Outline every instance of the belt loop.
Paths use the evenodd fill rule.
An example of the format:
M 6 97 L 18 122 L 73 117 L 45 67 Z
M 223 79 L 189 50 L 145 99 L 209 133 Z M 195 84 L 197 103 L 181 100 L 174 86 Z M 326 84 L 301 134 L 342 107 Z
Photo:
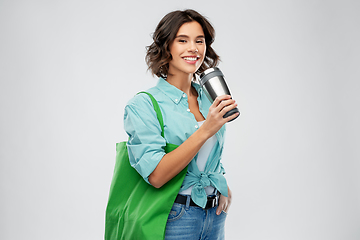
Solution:
M 190 203 L 191 197 L 191 195 L 187 195 L 186 204 L 186 210 L 189 210 Z

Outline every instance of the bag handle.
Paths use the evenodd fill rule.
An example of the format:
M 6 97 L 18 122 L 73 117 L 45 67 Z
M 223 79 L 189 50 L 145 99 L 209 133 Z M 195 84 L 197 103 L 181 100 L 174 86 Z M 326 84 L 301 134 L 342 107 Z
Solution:
M 159 106 L 157 101 L 156 100 L 150 93 L 142 91 L 143 92 L 139 92 L 138 94 L 143 93 L 147 94 L 150 98 L 151 100 L 155 111 L 159 122 L 161 127 L 161 136 L 164 137 L 164 126 L 162 114 Z

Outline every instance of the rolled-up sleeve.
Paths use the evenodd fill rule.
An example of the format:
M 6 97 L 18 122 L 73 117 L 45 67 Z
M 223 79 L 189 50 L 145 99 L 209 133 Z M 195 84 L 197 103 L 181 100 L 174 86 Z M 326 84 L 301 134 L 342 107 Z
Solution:
M 129 101 L 125 108 L 124 119 L 124 126 L 125 130 L 129 136 L 129 139 L 127 144 L 130 163 L 144 179 L 144 180 L 150 184 L 148 180 L 149 176 L 154 170 L 162 158 L 165 154 L 164 148 L 166 145 L 166 141 L 161 135 L 161 128 L 151 101 L 149 97 L 145 94 L 139 94 Z

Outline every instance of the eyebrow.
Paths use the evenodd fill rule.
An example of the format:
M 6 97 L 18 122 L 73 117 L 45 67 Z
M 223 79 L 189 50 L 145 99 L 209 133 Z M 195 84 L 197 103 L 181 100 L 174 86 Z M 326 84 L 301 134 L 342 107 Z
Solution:
M 180 35 L 176 36 L 176 38 L 189 38 L 189 36 L 185 35 Z M 205 36 L 204 35 L 200 35 L 195 38 L 205 38 Z

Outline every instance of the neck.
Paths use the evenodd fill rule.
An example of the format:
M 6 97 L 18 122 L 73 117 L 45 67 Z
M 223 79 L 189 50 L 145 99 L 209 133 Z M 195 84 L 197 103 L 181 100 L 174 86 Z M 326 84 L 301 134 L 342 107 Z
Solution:
M 180 90 L 187 94 L 187 96 L 191 96 L 192 95 L 191 84 L 193 78 L 193 74 L 189 74 L 185 76 L 173 75 L 168 75 L 166 81 Z

